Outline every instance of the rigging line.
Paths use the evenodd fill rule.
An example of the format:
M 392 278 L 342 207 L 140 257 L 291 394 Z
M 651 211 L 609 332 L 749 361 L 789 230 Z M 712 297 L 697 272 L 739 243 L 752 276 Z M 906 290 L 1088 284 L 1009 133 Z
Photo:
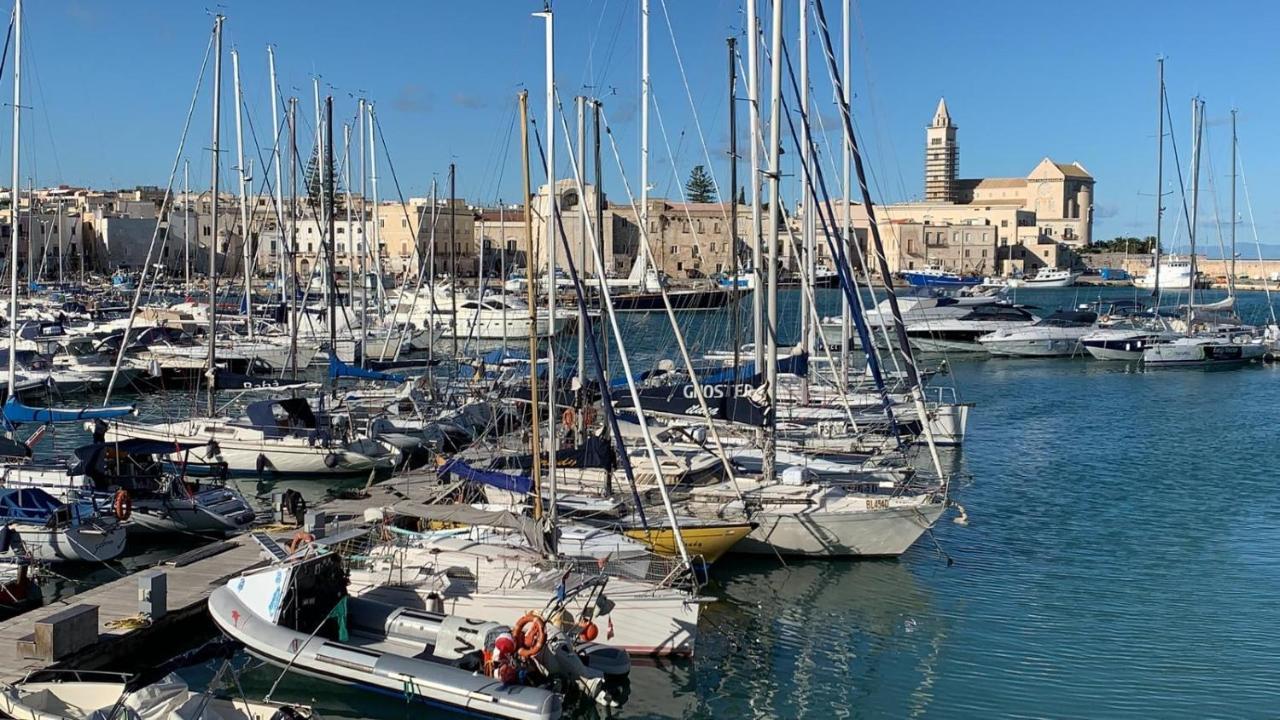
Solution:
M 708 147 L 699 117 L 698 106 L 694 99 L 668 10 L 666 0 L 660 0 L 666 25 L 668 29 L 677 66 L 689 104 L 694 124 L 703 153 L 703 157 L 707 164 L 707 169 L 718 199 L 723 201 L 723 197 L 715 170 L 715 165 L 711 160 Z M 653 101 L 654 109 L 657 110 L 657 102 Z M 650 83 L 650 92 L 652 97 L 652 83 Z M 727 213 L 722 209 L 727 219 Z M 731 195 L 735 191 L 731 189 Z
M 1237 158 L 1246 207 L 1248 211 L 1251 232 L 1253 236 L 1261 271 L 1263 272 L 1263 286 L 1267 301 L 1268 311 L 1273 325 L 1279 325 L 1274 305 L 1272 301 L 1269 276 L 1265 272 L 1261 247 L 1259 239 L 1247 182 L 1245 174 L 1243 161 Z
M 143 265 L 144 281 L 145 274 L 151 263 L 151 258 L 160 229 L 162 219 L 169 204 L 178 168 L 181 162 L 189 130 L 214 44 L 215 31 L 211 33 L 198 76 L 173 162 L 161 207 L 162 212 L 158 215 L 146 258 Z M 129 337 L 133 327 L 145 282 L 139 281 L 131 306 L 131 310 L 117 355 L 114 368 L 104 395 L 103 406 L 109 405 L 111 395 L 116 383 L 126 350 L 129 346 Z M 220 18 L 215 21 L 215 25 L 222 22 Z M 214 301 L 211 296 L 210 303 Z
M 39 105 L 45 121 L 45 129 L 49 138 L 49 145 L 55 167 L 55 171 L 59 184 L 64 179 L 52 124 L 48 111 L 48 103 L 47 96 L 44 90 L 37 63 L 29 63 L 25 71 L 34 81 L 36 93 L 40 99 Z M 28 31 L 24 17 L 24 39 L 27 43 L 30 56 L 35 57 L 34 45 L 31 41 L 33 34 Z M 32 139 L 34 148 L 34 128 L 32 128 Z
M 712 419 L 707 400 L 675 315 L 668 293 L 662 283 L 658 283 L 658 288 L 668 320 L 673 330 L 679 351 L 686 367 L 690 382 L 700 409 L 709 429 L 726 474 L 739 498 L 745 500 L 737 480 L 716 424 Z M 632 211 L 637 219 L 641 217 L 634 194 L 627 179 L 613 133 L 602 108 L 600 112 Z M 651 229 L 641 222 L 639 236 L 645 252 L 651 256 L 653 250 L 649 235 Z M 643 418 L 644 412 L 628 368 L 627 377 L 632 387 L 633 401 L 637 416 Z M 655 456 L 654 458 L 655 472 L 659 483 L 664 483 Z M 664 504 L 668 504 L 664 484 L 659 487 L 663 489 Z M 567 135 L 568 129 L 562 114 L 562 123 Z M 735 373 L 734 383 L 735 389 L 739 381 Z M 770 409 L 776 418 L 776 406 Z M 620 348 L 620 354 L 622 358 L 626 357 Z M 653 453 L 651 442 L 648 450 Z M 623 344 L 619 336 L 618 345 Z M 612 316 L 612 307 L 610 303 L 610 313 Z M 647 432 L 645 441 L 649 441 Z M 674 527 L 675 521 L 673 516 L 672 521 Z M 607 287 L 604 291 L 607 297 Z M 596 247 L 594 240 L 591 244 Z
M 1195 233 L 1195 229 L 1191 225 L 1189 208 L 1186 195 L 1187 190 L 1184 179 L 1177 148 L 1176 134 L 1173 129 L 1173 119 L 1166 94 L 1164 103 L 1169 133 L 1168 133 L 1172 151 L 1174 156 L 1174 166 L 1177 172 L 1181 200 L 1183 212 L 1183 216 L 1180 220 L 1185 219 L 1187 229 L 1189 237 Z
M 1205 142 L 1204 147 L 1205 160 L 1207 167 L 1207 178 L 1209 186 L 1209 196 L 1212 207 L 1212 215 L 1220 251 L 1220 256 L 1225 262 L 1231 259 L 1227 254 L 1220 216 L 1220 210 L 1217 195 L 1216 183 L 1214 179 L 1214 168 L 1211 151 L 1211 143 Z M 1224 272 L 1227 276 L 1227 286 L 1228 293 L 1231 297 L 1235 297 L 1234 282 L 1231 276 Z

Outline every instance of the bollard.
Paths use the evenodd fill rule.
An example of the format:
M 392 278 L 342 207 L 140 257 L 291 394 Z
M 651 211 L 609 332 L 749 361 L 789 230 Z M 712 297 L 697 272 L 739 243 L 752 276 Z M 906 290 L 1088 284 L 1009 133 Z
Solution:
M 165 572 L 160 570 L 149 570 L 138 575 L 138 594 L 139 612 L 150 617 L 154 621 L 163 618 L 167 613 L 167 576 Z
M 306 513 L 304 527 L 305 531 L 309 533 L 317 540 L 325 538 L 326 512 L 318 510 L 311 510 Z

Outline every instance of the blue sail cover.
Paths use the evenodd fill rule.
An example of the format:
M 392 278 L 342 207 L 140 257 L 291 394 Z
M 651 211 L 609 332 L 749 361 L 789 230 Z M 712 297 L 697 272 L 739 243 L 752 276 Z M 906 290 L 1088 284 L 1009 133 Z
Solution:
M 347 377 L 397 383 L 404 382 L 406 378 L 401 375 L 363 369 L 343 362 L 334 355 L 330 355 L 329 364 L 329 376 L 333 379 Z
M 526 476 L 505 474 L 500 472 L 487 471 L 474 468 L 456 458 L 450 460 L 438 469 L 438 476 L 451 474 L 468 481 L 490 485 L 501 489 L 520 494 L 528 494 L 532 487 L 532 480 Z
M 60 423 L 75 422 L 88 419 L 109 419 L 123 416 L 135 412 L 135 405 L 75 409 L 65 408 L 37 408 L 24 405 L 14 397 L 10 397 L 3 407 L 4 420 L 13 425 L 33 422 L 48 423 Z

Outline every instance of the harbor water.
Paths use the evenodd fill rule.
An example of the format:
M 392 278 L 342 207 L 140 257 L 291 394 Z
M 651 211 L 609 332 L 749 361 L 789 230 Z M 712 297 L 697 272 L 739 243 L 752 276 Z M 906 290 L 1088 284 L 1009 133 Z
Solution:
M 968 510 L 968 525 L 956 524 L 952 513 L 903 557 L 892 561 L 786 561 L 757 557 L 728 558 L 712 569 L 696 658 L 643 664 L 632 669 L 630 699 L 616 717 L 1091 718 L 1274 717 L 1280 693 L 1274 633 L 1280 614 L 1280 488 L 1275 480 L 1274 411 L 1280 404 L 1280 368 L 1259 365 L 1229 372 L 1157 371 L 1081 358 L 1049 360 L 950 357 L 947 364 L 962 401 L 975 403 L 964 448 L 943 458 L 958 473 L 953 495 Z M 326 717 L 420 718 L 424 711 L 396 697 L 377 697 L 290 674 L 279 683 L 277 699 L 313 702 Z M 665 318 L 655 315 L 625 320 L 637 365 L 673 355 Z M 1064 289 L 1019 294 L 1040 313 L 1099 297 L 1133 297 L 1133 290 Z M 688 320 L 690 342 L 701 351 L 728 347 L 725 317 L 708 314 Z M 280 671 L 247 660 L 245 691 L 259 696 L 272 687 Z M 1265 322 L 1263 295 L 1246 294 L 1240 312 L 1246 321 Z M 209 670 L 198 667 L 188 672 L 197 683 Z M 824 291 L 822 304 L 835 308 L 834 293 Z M 787 312 L 786 328 L 799 326 Z

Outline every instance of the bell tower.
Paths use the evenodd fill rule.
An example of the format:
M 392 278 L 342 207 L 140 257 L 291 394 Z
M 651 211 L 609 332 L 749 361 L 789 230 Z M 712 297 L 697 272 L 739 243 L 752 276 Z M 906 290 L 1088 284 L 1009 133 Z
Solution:
M 952 122 L 944 98 L 939 101 L 932 123 L 926 129 L 925 192 L 924 198 L 926 202 L 952 203 L 957 201 L 956 180 L 958 173 L 958 147 L 956 139 L 957 128 Z

